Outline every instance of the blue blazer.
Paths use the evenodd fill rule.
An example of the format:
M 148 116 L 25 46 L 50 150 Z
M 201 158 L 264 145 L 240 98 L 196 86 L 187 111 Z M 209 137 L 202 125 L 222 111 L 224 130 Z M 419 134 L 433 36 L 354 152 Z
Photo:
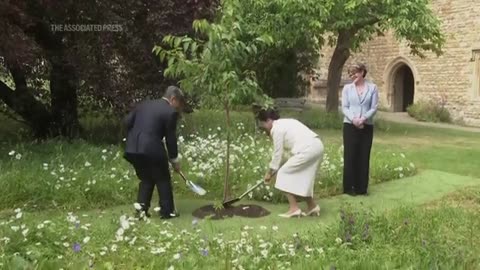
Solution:
M 378 105 L 378 93 L 377 86 L 370 82 L 365 82 L 367 87 L 366 91 L 364 91 L 363 95 L 358 95 L 358 94 L 353 83 L 347 84 L 344 87 L 342 91 L 342 110 L 344 117 L 343 123 L 352 123 L 354 117 L 364 117 L 367 119 L 365 124 L 373 125 L 373 117 L 377 111 Z

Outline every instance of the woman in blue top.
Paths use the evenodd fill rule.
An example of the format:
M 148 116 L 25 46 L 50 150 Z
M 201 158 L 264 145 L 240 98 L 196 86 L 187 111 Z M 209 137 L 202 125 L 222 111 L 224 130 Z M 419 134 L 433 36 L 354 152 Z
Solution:
M 344 151 L 343 191 L 347 194 L 352 195 L 366 195 L 367 193 L 369 178 L 369 166 L 370 154 L 373 138 L 373 117 L 377 111 L 378 103 L 378 93 L 377 86 L 370 82 L 365 81 L 367 70 L 365 64 L 357 64 L 350 67 L 349 74 L 353 82 L 344 86 L 342 93 L 342 110 L 344 117 L 343 137 Z

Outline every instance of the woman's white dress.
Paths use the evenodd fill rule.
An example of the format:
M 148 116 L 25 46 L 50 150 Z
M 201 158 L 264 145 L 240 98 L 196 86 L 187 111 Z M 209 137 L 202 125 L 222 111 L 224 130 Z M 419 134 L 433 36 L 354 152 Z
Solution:
M 278 170 L 282 159 L 284 149 L 289 149 L 292 155 L 277 173 L 275 188 L 285 192 L 291 193 L 303 197 L 312 197 L 317 169 L 323 157 L 324 148 L 323 144 L 316 133 L 315 133 L 299 121 L 295 119 L 278 119 L 273 122 L 273 126 L 270 132 L 273 142 L 274 147 L 270 168 L 274 170 Z

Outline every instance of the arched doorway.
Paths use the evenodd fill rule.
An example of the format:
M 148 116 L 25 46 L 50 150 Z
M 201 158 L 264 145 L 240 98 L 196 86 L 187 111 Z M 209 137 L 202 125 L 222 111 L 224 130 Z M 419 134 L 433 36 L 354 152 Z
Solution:
M 391 102 L 392 108 L 394 112 L 405 112 L 408 106 L 412 105 L 414 102 L 414 98 L 415 82 L 413 73 L 409 66 L 405 64 L 401 64 L 392 74 L 392 95 L 393 99 Z

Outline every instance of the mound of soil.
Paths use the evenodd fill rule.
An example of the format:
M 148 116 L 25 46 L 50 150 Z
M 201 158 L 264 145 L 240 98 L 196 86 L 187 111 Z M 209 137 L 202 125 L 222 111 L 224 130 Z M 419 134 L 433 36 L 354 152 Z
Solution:
M 235 206 L 231 206 L 223 209 L 215 210 L 213 205 L 206 205 L 195 210 L 192 214 L 194 216 L 201 219 L 208 218 L 213 220 L 224 219 L 225 217 L 229 217 L 238 216 L 252 218 L 257 218 L 266 216 L 270 214 L 270 212 L 261 206 L 249 204 L 245 205 L 242 205 Z

